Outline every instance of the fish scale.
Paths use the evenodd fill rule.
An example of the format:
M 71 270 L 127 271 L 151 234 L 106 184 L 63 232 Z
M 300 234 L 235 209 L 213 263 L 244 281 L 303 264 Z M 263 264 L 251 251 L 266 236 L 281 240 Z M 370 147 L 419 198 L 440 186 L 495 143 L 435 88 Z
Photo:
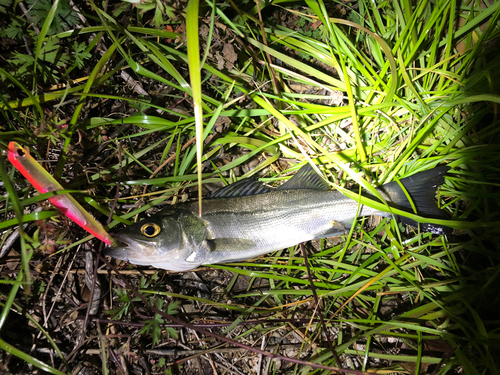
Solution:
M 220 238 L 237 238 L 242 237 L 256 242 L 256 247 L 250 251 L 255 251 L 255 256 L 294 245 L 308 240 L 341 234 L 350 228 L 358 206 L 357 202 L 345 197 L 340 192 L 320 191 L 308 189 L 299 190 L 282 190 L 265 194 L 236 198 L 204 200 L 202 217 L 208 224 L 208 231 L 211 239 Z M 371 215 L 379 212 L 368 207 L 364 207 L 363 214 Z M 197 205 L 193 204 L 191 211 L 196 213 Z M 224 206 L 228 207 L 229 211 L 220 210 Z M 331 224 L 342 224 L 342 229 L 337 225 Z

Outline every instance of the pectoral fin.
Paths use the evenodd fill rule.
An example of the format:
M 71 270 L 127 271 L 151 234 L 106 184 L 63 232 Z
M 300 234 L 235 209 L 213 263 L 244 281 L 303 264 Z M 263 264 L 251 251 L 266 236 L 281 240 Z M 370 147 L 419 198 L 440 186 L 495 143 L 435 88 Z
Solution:
M 221 252 L 232 251 L 237 252 L 250 250 L 255 247 L 255 242 L 251 240 L 247 239 L 235 238 L 219 238 L 215 239 L 207 240 L 208 245 L 211 252 Z
M 186 259 L 187 262 L 205 264 L 212 263 L 216 263 L 224 261 L 234 261 L 238 259 L 238 254 L 243 252 L 252 250 L 256 245 L 254 241 L 248 239 L 236 238 L 220 238 L 216 239 L 208 239 L 203 241 L 202 245 L 187 258 Z M 241 259 L 249 258 L 249 257 L 246 253 Z

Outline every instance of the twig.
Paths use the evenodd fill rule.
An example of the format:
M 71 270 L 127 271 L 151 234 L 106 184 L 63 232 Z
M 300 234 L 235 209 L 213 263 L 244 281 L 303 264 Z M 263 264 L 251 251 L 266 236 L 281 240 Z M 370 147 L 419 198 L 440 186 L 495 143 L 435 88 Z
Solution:
M 121 148 L 121 144 L 118 140 L 117 145 L 117 150 L 119 163 L 118 164 L 119 167 L 118 172 L 118 178 L 116 184 L 116 191 L 114 199 L 113 204 L 110 210 L 110 213 L 106 222 L 107 226 L 111 222 L 113 215 L 114 212 L 116 208 L 119 197 L 120 189 L 120 178 L 122 174 L 122 157 Z
M 153 173 L 149 178 L 151 179 L 152 178 L 157 174 L 167 165 L 175 159 L 176 155 L 177 154 L 174 154 L 162 163 Z M 196 137 L 194 137 L 185 143 L 181 149 L 181 153 L 183 151 L 189 146 L 196 141 Z
M 86 312 L 83 328 L 84 333 L 87 326 L 89 315 L 95 315 L 97 312 L 98 304 L 100 300 L 101 292 L 100 285 L 97 291 L 98 296 L 94 299 L 94 294 L 96 289 L 95 287 L 98 282 L 98 277 L 97 279 L 99 264 L 99 259 L 102 259 L 102 252 L 104 243 L 100 241 L 100 245 L 98 251 L 98 255 L 95 261 L 95 266 L 93 270 L 93 281 L 92 285 L 89 289 L 91 290 L 89 302 L 89 306 Z M 111 223 L 112 216 L 118 200 L 119 196 L 120 183 L 117 181 L 117 187 L 115 197 L 112 208 L 109 215 L 107 220 L 107 224 Z M 94 263 L 90 254 L 90 260 L 86 258 L 86 270 L 85 277 L 86 283 L 90 283 L 90 274 L 88 267 L 90 267 L 90 264 L 94 264 Z M 117 147 L 119 163 L 118 175 L 118 181 L 122 173 L 122 159 L 121 155 L 120 142 L 118 142 Z M 97 300 L 97 309 L 93 303 L 94 300 Z M 91 312 L 91 307 L 93 309 Z
M 258 320 L 241 321 L 236 324 L 236 326 L 254 325 L 280 323 L 306 324 L 315 323 L 319 323 L 319 321 L 314 319 L 275 319 L 271 320 L 268 319 Z M 96 322 L 101 323 L 137 327 L 144 327 L 144 323 L 123 322 L 114 320 L 102 319 L 96 319 Z M 216 322 L 212 323 L 193 323 L 193 326 L 198 327 L 206 328 L 227 327 L 234 324 L 234 322 Z M 185 327 L 181 324 L 165 323 L 160 326 L 167 328 L 174 328 Z
M 153 172 L 149 178 L 151 179 L 152 178 L 158 173 L 167 165 L 175 159 L 176 155 L 177 154 L 174 154 L 171 156 L 166 160 Z M 196 141 L 196 137 L 194 137 L 191 139 L 183 145 L 180 152 L 184 151 L 187 147 Z M 143 192 L 144 195 L 146 192 L 147 186 L 145 186 Z
M 52 273 L 49 281 L 47 284 L 45 292 L 42 298 L 43 303 L 42 304 L 42 309 L 44 317 L 44 321 L 43 326 L 44 328 L 48 328 L 47 324 L 50 316 L 54 308 L 60 297 L 62 291 L 66 283 L 66 279 L 70 273 L 71 268 L 76 257 L 79 252 L 80 245 L 74 253 L 73 258 L 70 263 L 67 270 L 64 273 L 64 277 L 57 291 L 55 296 L 53 297 L 52 304 L 48 313 L 46 313 L 46 299 L 51 286 L 53 282 L 54 278 L 59 272 L 63 258 L 64 257 L 60 257 L 57 263 L 53 273 Z M 41 332 L 40 332 L 38 337 L 41 337 Z
M 248 350 L 237 347 L 221 348 L 218 346 L 211 349 L 151 349 L 141 350 L 140 352 L 147 355 L 168 356 L 174 357 L 192 355 L 196 355 L 208 353 L 219 354 L 241 352 L 245 352 Z M 298 349 L 303 344 L 300 343 L 296 344 L 291 344 L 271 345 L 267 346 L 268 350 L 279 350 Z M 82 352 L 88 355 L 101 355 L 101 349 L 88 349 Z M 52 353 L 55 351 L 51 348 L 42 348 L 36 348 L 36 352 L 46 354 Z M 95 340 L 95 337 L 90 338 Z M 65 356 L 66 353 L 62 352 Z
M 262 360 L 263 358 L 262 354 L 259 354 L 259 359 L 257 367 L 257 375 L 260 375 L 261 373 Z M 266 335 L 262 336 L 261 350 L 264 350 L 265 346 L 265 339 Z
M 19 227 L 15 228 L 5 241 L 0 252 L 0 259 L 7 255 L 11 248 L 15 242 L 20 236 L 20 229 Z M 27 229 L 28 223 L 27 223 L 23 225 L 23 229 Z
M 275 72 L 272 63 L 270 54 L 267 52 L 265 53 L 272 79 L 273 83 L 273 86 L 276 94 L 281 97 L 281 95 L 279 87 L 277 81 Z M 259 19 L 259 26 L 260 26 L 264 45 L 268 46 L 265 28 L 264 26 L 265 24 L 263 20 L 260 5 L 260 1 L 256 0 L 258 1 L 255 1 L 257 7 Z
M 118 274 L 118 275 L 127 287 L 129 289 L 143 302 L 144 306 L 154 313 L 159 315 L 166 319 L 174 322 L 204 335 L 212 337 L 220 341 L 228 343 L 258 354 L 261 354 L 273 359 L 277 359 L 305 366 L 309 366 L 313 368 L 323 369 L 331 371 L 335 371 L 347 374 L 355 374 L 364 375 L 368 374 L 367 372 L 347 369 L 343 369 L 336 367 L 329 366 L 288 357 L 264 351 L 225 337 L 204 329 L 197 327 L 178 318 L 162 311 L 151 305 L 143 295 L 135 288 L 122 276 Z M 116 268 L 103 257 L 100 254 L 100 258 L 108 267 L 117 272 Z
M 301 243 L 300 246 L 303 254 L 307 272 L 308 276 L 310 282 L 311 290 L 313 294 L 316 306 L 318 307 L 321 324 L 326 336 L 329 347 L 340 369 L 341 367 L 341 362 L 331 341 L 330 336 L 327 329 L 321 309 L 320 303 L 314 284 L 309 264 L 305 247 L 303 243 Z

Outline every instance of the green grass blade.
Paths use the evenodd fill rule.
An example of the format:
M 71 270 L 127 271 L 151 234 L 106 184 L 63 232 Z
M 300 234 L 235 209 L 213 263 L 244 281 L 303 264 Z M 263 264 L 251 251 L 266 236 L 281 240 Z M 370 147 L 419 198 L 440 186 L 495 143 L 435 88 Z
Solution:
M 199 0 L 189 0 L 186 18 L 186 31 L 188 42 L 187 42 L 189 66 L 190 79 L 193 97 L 193 108 L 196 126 L 196 136 L 198 176 L 199 202 L 199 214 L 201 217 L 202 211 L 202 166 L 203 144 L 203 107 L 201 91 L 201 70 L 200 59 L 198 27 Z

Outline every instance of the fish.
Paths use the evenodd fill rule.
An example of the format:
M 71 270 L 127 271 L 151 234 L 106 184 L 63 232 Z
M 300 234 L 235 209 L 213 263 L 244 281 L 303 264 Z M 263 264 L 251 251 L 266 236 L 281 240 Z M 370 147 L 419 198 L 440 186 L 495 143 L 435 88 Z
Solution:
M 378 210 L 365 205 L 359 206 L 357 201 L 347 197 L 339 191 L 331 190 L 329 184 L 307 163 L 289 180 L 277 188 L 272 188 L 253 178 L 246 178 L 222 188 L 203 200 L 201 217 L 198 212 L 198 201 L 188 202 L 173 205 L 146 219 L 127 227 L 112 236 L 119 246 L 105 248 L 105 254 L 138 265 L 148 265 L 156 268 L 179 272 L 188 271 L 204 265 L 248 260 L 275 251 L 291 247 L 303 242 L 341 235 L 347 232 L 351 227 L 356 216 L 378 215 L 384 217 L 394 217 L 391 213 Z M 448 215 L 438 207 L 435 198 L 437 188 L 444 183 L 448 166 L 439 166 L 402 179 L 385 184 L 377 188 L 390 207 L 413 213 L 412 202 L 418 215 L 431 218 L 448 219 Z M 420 230 L 437 234 L 450 234 L 450 227 L 430 224 L 420 224 Z M 401 216 L 395 218 L 416 228 L 418 223 L 408 218 Z M 376 200 L 371 194 L 362 194 Z

